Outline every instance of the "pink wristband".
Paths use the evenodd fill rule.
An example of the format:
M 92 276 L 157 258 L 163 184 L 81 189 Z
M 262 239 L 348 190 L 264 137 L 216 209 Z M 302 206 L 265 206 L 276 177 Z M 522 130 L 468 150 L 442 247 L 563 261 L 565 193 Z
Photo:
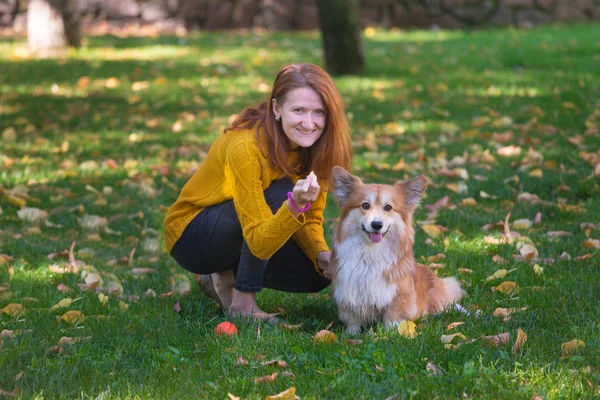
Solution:
M 299 208 L 295 203 L 292 196 L 292 192 L 288 192 L 287 195 L 288 199 L 290 202 L 290 203 L 294 209 L 295 210 L 300 213 L 303 213 L 309 210 L 310 206 L 310 202 L 307 202 L 303 208 Z

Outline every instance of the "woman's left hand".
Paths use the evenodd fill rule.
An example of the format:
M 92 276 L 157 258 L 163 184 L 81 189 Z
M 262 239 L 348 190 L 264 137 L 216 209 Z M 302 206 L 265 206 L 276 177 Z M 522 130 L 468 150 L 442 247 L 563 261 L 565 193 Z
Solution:
M 321 270 L 323 274 L 327 279 L 331 280 L 332 278 L 330 271 L 329 272 L 330 264 L 331 252 L 325 251 L 323 251 L 317 254 L 317 267 Z

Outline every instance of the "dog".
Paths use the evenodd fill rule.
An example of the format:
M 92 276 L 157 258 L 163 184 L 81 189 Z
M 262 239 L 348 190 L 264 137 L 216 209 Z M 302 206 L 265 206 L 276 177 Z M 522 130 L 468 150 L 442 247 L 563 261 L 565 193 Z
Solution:
M 332 193 L 340 209 L 340 217 L 334 229 L 330 266 L 333 294 L 338 306 L 340 320 L 346 325 L 346 333 L 353 334 L 360 333 L 363 326 L 381 322 L 392 327 L 403 321 L 441 312 L 461 299 L 463 292 L 458 281 L 453 277 L 441 279 L 426 266 L 416 263 L 413 251 L 414 240 L 413 215 L 427 186 L 427 177 L 420 176 L 408 181 L 400 181 L 393 185 L 363 183 L 361 179 L 336 165 L 332 172 Z

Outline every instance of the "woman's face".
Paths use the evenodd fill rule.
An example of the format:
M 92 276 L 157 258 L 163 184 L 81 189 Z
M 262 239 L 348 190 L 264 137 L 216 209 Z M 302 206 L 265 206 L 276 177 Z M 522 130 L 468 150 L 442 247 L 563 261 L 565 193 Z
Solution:
M 312 146 L 321 136 L 326 123 L 326 110 L 320 95 L 311 88 L 305 87 L 292 90 L 288 92 L 284 103 L 280 104 L 274 99 L 272 104 L 274 116 L 279 119 L 285 134 L 291 142 L 294 148 L 301 147 L 307 148 Z

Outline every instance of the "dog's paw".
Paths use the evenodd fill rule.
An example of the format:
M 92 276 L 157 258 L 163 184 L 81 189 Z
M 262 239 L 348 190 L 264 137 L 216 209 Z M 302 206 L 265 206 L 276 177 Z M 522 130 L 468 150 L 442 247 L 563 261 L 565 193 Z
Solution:
M 357 334 L 361 333 L 361 329 L 360 325 L 348 325 L 345 331 L 346 334 Z

